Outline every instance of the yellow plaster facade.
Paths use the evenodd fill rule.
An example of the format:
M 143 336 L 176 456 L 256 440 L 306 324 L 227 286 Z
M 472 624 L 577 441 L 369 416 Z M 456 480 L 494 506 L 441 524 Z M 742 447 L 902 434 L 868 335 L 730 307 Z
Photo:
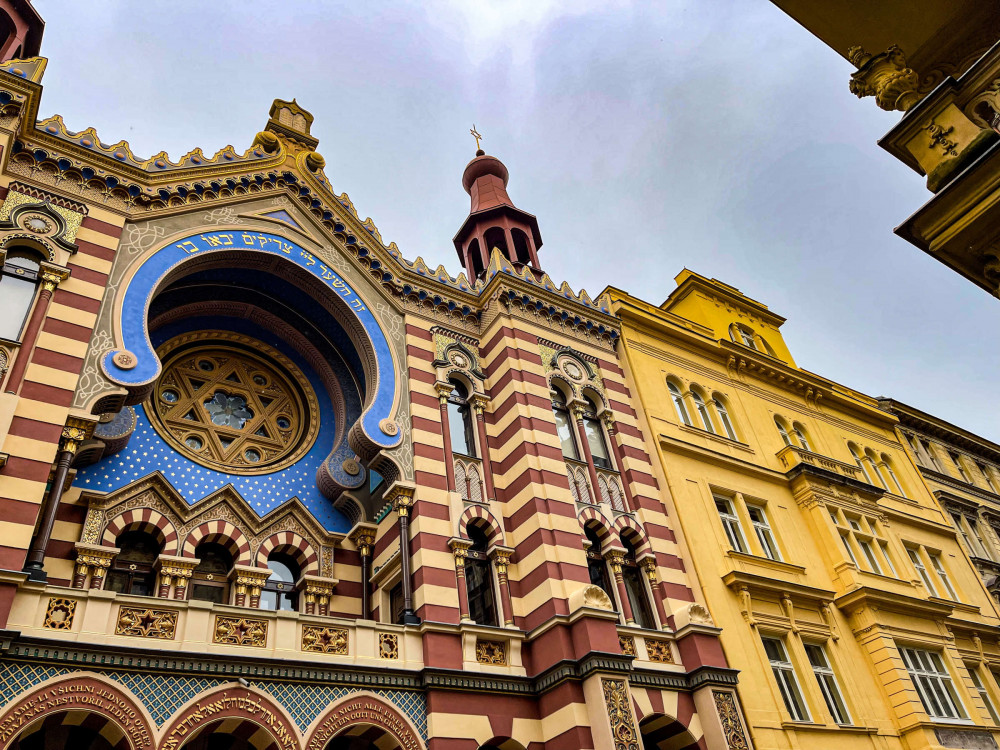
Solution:
M 677 288 L 659 308 L 613 288 L 607 290 L 622 322 L 622 356 L 643 429 L 660 462 L 658 479 L 667 489 L 698 584 L 696 589 L 719 627 L 728 665 L 739 670 L 739 694 L 756 749 L 995 747 L 1000 689 L 991 668 L 1000 664 L 1000 621 L 995 603 L 958 542 L 953 527 L 902 443 L 895 418 L 869 397 L 797 367 L 779 332 L 783 319 L 729 285 L 684 270 L 677 278 Z

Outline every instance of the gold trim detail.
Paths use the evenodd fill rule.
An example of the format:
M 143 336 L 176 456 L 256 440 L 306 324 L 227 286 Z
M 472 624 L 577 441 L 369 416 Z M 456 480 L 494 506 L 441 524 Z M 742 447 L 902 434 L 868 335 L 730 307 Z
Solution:
M 178 615 L 177 611 L 134 608 L 121 606 L 119 610 L 116 628 L 116 635 L 174 640 Z
M 49 598 L 43 624 L 44 628 L 56 630 L 70 630 L 73 623 L 77 601 L 73 599 L 59 598 Z
M 635 641 L 632 636 L 623 635 L 619 635 L 619 644 L 623 655 L 627 655 L 635 657 L 637 653 Z
M 310 384 L 302 372 L 286 357 L 276 350 L 252 338 L 222 331 L 202 331 L 176 337 L 161 347 L 157 353 L 164 362 L 163 372 L 145 405 L 154 428 L 174 449 L 194 461 L 211 469 L 244 475 L 272 473 L 295 463 L 312 447 L 318 433 L 319 420 L 318 405 Z
M 399 659 L 398 635 L 391 633 L 379 633 L 379 658 L 393 660 Z
M 631 701 L 626 680 L 602 678 L 602 687 L 609 721 L 614 742 L 615 750 L 641 750 L 640 744 L 631 711 Z
M 304 625 L 302 633 L 302 651 L 340 655 L 349 655 L 349 633 L 347 629 L 318 626 Z
M 475 648 L 477 661 L 482 664 L 504 666 L 508 665 L 507 650 L 507 642 L 477 639 Z
M 673 657 L 672 651 L 668 640 L 645 638 L 644 640 L 648 656 L 650 661 L 659 663 L 670 664 L 675 663 Z
M 750 748 L 736 704 L 735 696 L 731 692 L 719 691 L 713 691 L 713 697 L 726 739 L 728 750 L 749 750 Z
M 254 619 L 224 616 L 216 616 L 213 643 L 245 646 L 264 647 L 266 643 L 268 625 L 267 621 Z

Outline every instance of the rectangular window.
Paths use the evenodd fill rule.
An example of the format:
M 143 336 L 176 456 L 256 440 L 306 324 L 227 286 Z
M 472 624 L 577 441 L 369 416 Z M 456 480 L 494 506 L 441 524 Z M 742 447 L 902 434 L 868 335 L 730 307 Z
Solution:
M 766 517 L 763 507 L 751 505 L 747 505 L 747 510 L 759 541 L 766 557 L 773 560 L 782 560 L 779 551 Z
M 845 533 L 841 533 L 840 536 L 848 556 L 851 562 L 857 565 L 857 560 L 851 546 L 849 536 Z
M 716 495 L 714 497 L 716 506 L 729 543 L 732 549 L 738 552 L 747 553 L 747 547 L 743 535 L 739 520 L 735 513 L 732 502 L 729 498 Z
M 789 660 L 783 642 L 779 639 L 763 637 L 762 641 L 774 676 L 789 714 L 794 721 L 809 721 L 810 717 L 800 690 L 793 666 Z
M 957 470 L 961 479 L 967 483 L 971 484 L 972 483 L 962 464 L 960 456 L 956 453 L 950 451 L 949 455 Z
M 806 652 L 827 706 L 835 722 L 840 725 L 849 725 L 851 720 L 832 669 L 821 644 L 804 644 Z
M 991 476 L 990 470 L 984 464 L 977 464 L 977 466 L 991 492 L 997 495 L 998 491 Z
M 909 648 L 899 648 L 905 665 L 923 706 L 928 715 L 934 719 L 965 719 L 966 716 L 956 693 L 950 676 L 939 654 L 935 652 Z
M 930 463 L 930 467 L 940 473 L 944 473 L 942 467 L 939 462 L 930 445 L 926 440 L 921 440 L 920 443 L 925 453 L 927 458 Z
M 910 559 L 920 578 L 928 590 L 929 594 L 933 596 L 937 596 L 937 591 L 929 574 L 920 557 L 920 552 L 916 549 L 907 547 L 907 552 Z
M 875 552 L 871 541 L 862 537 L 856 537 L 857 541 L 872 572 L 882 575 L 882 570 Z
M 882 555 L 886 563 L 888 571 L 893 578 L 898 578 L 898 575 L 894 566 L 891 555 L 890 555 L 887 542 L 881 541 L 879 545 Z
M 950 599 L 957 601 L 958 599 L 957 595 L 944 568 L 942 560 L 938 554 L 929 554 L 928 556 Z
M 1000 719 L 988 691 L 980 678 L 976 666 L 971 664 L 966 665 L 974 686 L 979 694 L 994 724 L 1000 726 Z
M 955 512 L 950 513 L 954 526 L 963 540 L 970 554 L 975 557 L 977 553 L 971 539 L 966 530 L 962 514 Z

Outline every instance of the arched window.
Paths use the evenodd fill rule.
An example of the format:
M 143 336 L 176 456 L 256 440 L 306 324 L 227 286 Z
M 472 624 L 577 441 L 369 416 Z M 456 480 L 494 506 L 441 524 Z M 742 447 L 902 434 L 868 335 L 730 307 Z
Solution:
M 755 338 L 752 330 L 739 324 L 733 324 L 730 329 L 731 340 L 737 343 L 740 343 L 752 349 L 757 349 Z
M 451 446 L 453 453 L 473 457 L 477 456 L 475 437 L 474 419 L 469 401 L 469 392 L 463 384 L 453 379 L 448 382 L 454 387 L 448 397 L 448 417 Z
M 473 543 L 468 551 L 465 566 L 470 616 L 475 623 L 482 625 L 497 626 L 497 610 L 491 562 L 487 554 L 488 540 L 484 531 L 477 525 L 468 525 L 468 534 Z
M 300 576 L 300 568 L 294 559 L 289 555 L 278 552 L 272 552 L 267 561 L 267 566 L 271 571 L 271 575 L 263 587 L 260 598 L 260 609 L 298 611 L 298 595 L 296 589 L 296 583 Z
M 116 543 L 120 550 L 113 562 L 106 578 L 105 589 L 121 593 L 145 596 L 152 596 L 155 592 L 155 574 L 153 569 L 162 546 L 153 535 L 142 531 L 127 531 L 119 536 Z
M 865 457 L 871 469 L 877 484 L 887 490 L 888 490 L 888 485 L 883 476 L 879 466 L 879 461 L 874 451 L 870 449 L 865 449 Z
M 478 239 L 475 239 L 469 244 L 468 255 L 471 260 L 471 271 L 476 279 L 481 277 L 485 271 L 480 246 Z
M 0 274 L 0 338 L 15 341 L 19 340 L 21 333 L 34 299 L 40 269 L 41 257 L 31 250 L 12 249 L 7 252 Z
M 558 387 L 552 386 L 550 393 L 557 431 L 561 444 L 564 457 L 579 461 L 579 453 L 574 433 L 574 425 L 566 403 L 566 398 Z
M 786 446 L 791 446 L 793 445 L 787 429 L 782 419 L 776 416 L 774 420 L 777 429 L 783 441 Z
M 792 429 L 798 441 L 803 449 L 811 452 L 812 450 L 806 436 L 805 430 L 801 424 L 797 422 L 792 424 Z
M 626 551 L 624 562 L 622 569 L 623 579 L 635 622 L 638 627 L 649 629 L 655 629 L 656 625 L 642 573 L 636 561 L 635 547 L 627 537 L 622 534 L 621 539 Z
M 700 419 L 705 430 L 714 434 L 715 430 L 710 417 L 707 406 L 704 399 L 698 391 L 692 388 L 691 391 L 692 398 L 694 402 Z
M 524 231 L 520 229 L 514 228 L 511 231 L 514 247 L 515 254 L 512 260 L 517 263 L 523 265 L 530 265 L 531 261 L 528 238 Z
M 853 443 L 848 443 L 848 447 L 857 465 L 860 469 L 865 479 L 869 484 L 873 484 L 872 479 L 864 462 L 862 459 L 862 454 L 858 447 Z
M 899 480 L 892 467 L 892 462 L 888 455 L 882 453 L 882 462 L 893 484 L 901 497 L 907 497 L 903 488 Z
M 691 426 L 691 421 L 688 415 L 679 386 L 672 381 L 668 380 L 667 385 L 680 421 L 686 425 Z
M 715 393 L 712 400 L 719 420 L 728 437 L 734 441 L 738 440 L 734 427 L 723 398 Z
M 615 599 L 608 572 L 607 563 L 603 558 L 601 541 L 592 521 L 584 529 L 587 540 L 591 543 L 587 551 L 587 560 L 589 576 L 591 584 L 597 586 L 603 590 L 614 603 Z
M 232 557 L 226 548 L 220 544 L 212 542 L 204 542 L 195 549 L 195 554 L 199 562 L 192 575 L 190 594 L 191 599 L 220 603 L 229 603 L 229 573 L 233 566 L 233 561 Z
M 604 436 L 603 427 L 600 420 L 597 416 L 597 407 L 589 397 L 585 397 L 586 407 L 583 419 L 588 442 L 595 466 L 603 468 L 611 468 L 612 465 Z
M 486 230 L 484 237 L 486 248 L 487 258 L 491 257 L 494 248 L 498 249 L 501 255 L 510 260 L 511 258 L 507 244 L 506 233 L 502 227 L 492 227 Z

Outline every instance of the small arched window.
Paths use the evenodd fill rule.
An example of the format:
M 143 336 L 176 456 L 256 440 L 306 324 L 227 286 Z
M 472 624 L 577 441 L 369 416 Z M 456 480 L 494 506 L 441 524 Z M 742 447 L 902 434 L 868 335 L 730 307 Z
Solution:
M 154 596 L 155 582 L 154 566 L 160 553 L 161 545 L 153 535 L 142 531 L 127 531 L 119 536 L 116 543 L 120 551 L 112 563 L 106 578 L 105 589 L 121 593 L 145 596 Z
M 848 447 L 857 465 L 860 469 L 865 479 L 870 484 L 874 484 L 868 470 L 862 458 L 862 454 L 859 448 L 853 443 L 848 443 Z
M 217 603 L 229 603 L 229 574 L 233 566 L 233 558 L 223 545 L 212 542 L 204 542 L 195 549 L 195 555 L 199 561 L 192 574 L 190 598 Z
M 636 551 L 634 545 L 626 536 L 622 535 L 621 540 L 626 552 L 624 563 L 622 567 L 623 580 L 636 625 L 641 628 L 655 629 L 656 625 L 643 576 L 636 561 Z
M 468 389 L 459 381 L 453 379 L 448 382 L 454 387 L 448 397 L 448 416 L 451 447 L 453 453 L 472 457 L 477 457 L 475 438 L 475 429 Z
M 271 572 L 271 576 L 267 580 L 262 590 L 260 598 L 260 608 L 272 610 L 297 611 L 298 597 L 296 589 L 296 584 L 300 576 L 300 569 L 296 561 L 289 555 L 278 552 L 272 552 L 267 561 L 267 566 Z
M 736 432 L 724 400 L 719 394 L 714 394 L 712 400 L 718 419 L 729 438 L 734 441 L 738 440 Z
M 550 393 L 553 411 L 556 423 L 556 427 L 564 457 L 579 461 L 579 453 L 574 433 L 573 422 L 567 406 L 566 399 L 561 390 L 557 386 L 552 386 Z
M 601 541 L 593 522 L 590 522 L 584 529 L 586 538 L 590 543 L 587 553 L 587 560 L 589 576 L 591 584 L 597 586 L 603 590 L 614 603 L 615 599 L 608 572 L 607 564 L 603 558 Z
M 511 232 L 514 248 L 514 256 L 513 261 L 521 265 L 530 265 L 531 261 L 528 238 L 524 231 L 514 227 Z
M 733 324 L 730 329 L 731 339 L 736 343 L 740 343 L 752 349 L 758 349 L 753 331 L 745 326 L 738 324 Z
M 506 233 L 502 227 L 492 227 L 486 230 L 484 237 L 486 248 L 487 257 L 490 258 L 494 249 L 498 249 L 502 256 L 510 260 L 511 258 L 507 242 Z
M 877 484 L 888 490 L 888 485 L 883 475 L 879 465 L 879 460 L 874 451 L 870 449 L 866 449 L 865 456 L 870 466 Z
M 679 418 L 682 423 L 691 427 L 691 421 L 686 408 L 680 388 L 672 381 L 668 380 L 667 383 L 669 391 Z
M 589 446 L 595 466 L 603 468 L 611 468 L 611 462 L 601 421 L 597 416 L 597 407 L 589 397 L 585 397 L 586 407 L 583 420 Z
M 487 555 L 488 539 L 484 531 L 477 525 L 469 525 L 468 530 L 469 537 L 473 543 L 468 551 L 465 566 L 470 615 L 473 621 L 480 625 L 497 626 L 497 612 L 491 561 Z
M 892 462 L 889 456 L 885 454 L 881 455 L 883 467 L 884 466 L 893 484 L 901 497 L 907 497 L 903 488 L 897 476 L 892 467 Z
M 799 443 L 804 450 L 812 452 L 812 450 L 806 436 L 805 430 L 801 424 L 795 421 L 792 426 L 793 431 Z
M 482 257 L 480 246 L 478 239 L 475 239 L 469 244 L 468 255 L 471 261 L 471 271 L 475 278 L 479 278 L 485 273 L 485 268 Z
M 715 430 L 709 414 L 707 406 L 703 397 L 698 391 L 692 388 L 691 393 L 698 414 L 703 427 L 707 431 L 714 434 Z
M 12 249 L 7 252 L 0 274 L 0 338 L 15 341 L 19 340 L 26 320 L 34 299 L 40 270 L 41 258 L 37 253 L 29 250 Z
M 775 425 L 783 441 L 786 446 L 793 446 L 789 433 L 782 419 L 776 416 L 774 420 Z

